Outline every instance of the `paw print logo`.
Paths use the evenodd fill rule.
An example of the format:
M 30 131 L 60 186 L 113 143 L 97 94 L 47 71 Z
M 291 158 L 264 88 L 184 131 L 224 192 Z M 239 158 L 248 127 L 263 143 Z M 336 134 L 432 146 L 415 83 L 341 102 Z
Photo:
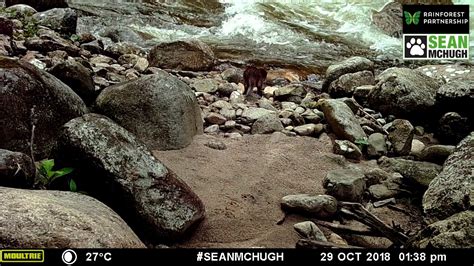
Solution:
M 409 50 L 410 55 L 415 56 L 422 56 L 424 55 L 424 51 L 426 47 L 425 45 L 420 38 L 411 38 L 409 42 L 406 43 L 406 46 Z

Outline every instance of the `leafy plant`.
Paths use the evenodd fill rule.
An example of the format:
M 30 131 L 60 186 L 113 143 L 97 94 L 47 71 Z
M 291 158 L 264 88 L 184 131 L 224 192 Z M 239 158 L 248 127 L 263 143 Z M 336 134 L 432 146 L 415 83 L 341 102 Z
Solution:
M 367 139 L 365 138 L 361 138 L 354 141 L 354 143 L 362 150 L 369 144 Z
M 43 160 L 37 163 L 38 175 L 38 179 L 39 183 L 45 187 L 49 187 L 53 182 L 59 178 L 67 175 L 74 171 L 74 169 L 69 167 L 64 168 L 57 170 L 52 170 L 55 164 L 54 159 L 49 159 L 47 160 Z M 72 178 L 69 182 L 69 187 L 71 191 L 77 191 L 77 185 Z

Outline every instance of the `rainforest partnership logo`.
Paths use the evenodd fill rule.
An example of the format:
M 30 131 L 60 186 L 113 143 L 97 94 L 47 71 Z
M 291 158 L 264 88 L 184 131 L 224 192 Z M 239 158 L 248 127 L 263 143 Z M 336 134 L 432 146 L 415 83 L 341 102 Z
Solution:
M 406 24 L 409 25 L 413 23 L 414 25 L 418 25 L 420 17 L 421 11 L 416 11 L 418 12 L 413 13 L 413 15 L 406 11 L 404 11 L 405 21 Z
M 459 60 L 469 60 L 469 5 L 403 5 L 403 58 L 411 60 L 414 59 L 427 59 L 431 60 L 435 59 L 444 60 L 442 59 Z

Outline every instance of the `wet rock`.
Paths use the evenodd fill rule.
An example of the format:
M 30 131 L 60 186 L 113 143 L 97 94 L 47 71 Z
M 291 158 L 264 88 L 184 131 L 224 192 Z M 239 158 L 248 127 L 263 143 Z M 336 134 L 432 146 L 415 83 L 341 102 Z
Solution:
M 366 70 L 373 71 L 374 63 L 368 59 L 361 57 L 352 57 L 336 64 L 329 66 L 326 71 L 326 79 L 323 84 L 323 90 L 327 91 L 330 84 L 341 76 L 348 73 L 353 73 Z
M 439 125 L 435 132 L 435 136 L 444 144 L 448 144 L 455 145 L 459 143 L 464 137 L 468 135 L 472 128 L 471 121 L 466 117 L 464 117 L 459 114 L 455 112 L 450 112 L 443 115 L 439 121 Z
M 377 11 L 373 12 L 372 17 L 372 21 L 375 26 L 384 32 L 388 35 L 397 38 L 402 38 L 402 4 L 396 1 L 395 2 L 391 2 L 385 5 L 381 11 Z
M 335 140 L 335 142 L 333 148 L 334 153 L 337 154 L 343 155 L 345 158 L 359 161 L 362 157 L 362 153 L 358 147 L 358 146 L 351 142 L 346 140 Z
M 392 144 L 393 150 L 395 154 L 400 155 L 408 155 L 410 152 L 414 134 L 414 128 L 408 120 L 397 119 L 392 122 L 390 127 L 386 130 L 389 132 L 388 139 Z
M 372 158 L 378 158 L 387 154 L 387 147 L 385 137 L 383 134 L 379 133 L 374 133 L 369 136 L 367 143 L 368 141 L 367 150 L 367 154 Z
M 270 113 L 260 117 L 253 123 L 251 132 L 253 133 L 251 134 L 267 134 L 272 133 L 277 131 L 281 131 L 284 129 L 282 124 L 276 113 Z
M 100 54 L 104 53 L 104 45 L 102 41 L 100 40 L 95 40 L 93 41 L 81 44 L 80 46 L 81 48 L 91 52 L 93 54 Z
M 67 85 L 83 99 L 85 103 L 89 105 L 93 103 L 98 94 L 98 93 L 95 89 L 94 83 L 91 71 L 80 63 L 74 60 L 75 59 L 71 59 L 57 64 L 48 71 Z
M 306 238 L 314 240 L 321 241 L 325 242 L 328 241 L 324 234 L 323 233 L 315 223 L 311 221 L 304 221 L 306 222 L 301 222 L 296 224 L 295 223 L 293 227 L 298 233 L 298 234 L 304 238 Z
M 66 85 L 50 74 L 40 70 L 30 64 L 7 58 L 0 58 L 0 103 L 0 143 L 0 148 L 21 152 L 29 154 L 32 123 L 33 121 L 35 125 L 34 151 L 37 158 L 47 158 L 56 145 L 59 128 L 70 119 L 83 115 L 88 111 L 83 101 Z
M 116 122 L 134 134 L 150 148 L 162 150 L 179 149 L 188 146 L 196 134 L 202 133 L 202 123 L 201 112 L 195 96 L 190 87 L 172 75 L 163 71 L 156 74 L 144 76 L 138 79 L 108 87 L 101 92 L 96 101 L 97 110 L 111 118 Z
M 71 35 L 76 33 L 77 21 L 78 17 L 76 13 L 73 9 L 69 8 L 55 8 L 46 11 L 37 13 L 33 15 L 33 19 L 40 25 L 44 26 L 61 33 L 67 35 Z
M 441 86 L 438 90 L 436 94 L 436 98 L 437 104 L 443 110 L 447 112 L 453 111 L 459 113 L 463 115 L 471 115 L 472 119 L 474 117 L 470 111 L 474 105 L 474 80 L 459 80 L 449 82 Z
M 450 155 L 454 152 L 455 148 L 455 146 L 449 145 L 433 145 L 427 147 L 421 152 L 419 156 L 419 160 L 424 161 L 430 162 L 442 165 L 448 157 Z
M 54 8 L 64 8 L 68 7 L 67 2 L 66 0 L 5 0 L 5 6 L 8 7 L 15 5 L 22 4 L 30 6 L 36 10 L 38 11 L 42 11 Z
M 135 136 L 106 117 L 95 114 L 88 114 L 70 121 L 64 125 L 61 136 L 61 144 L 59 149 L 64 156 L 63 161 L 82 171 L 77 181 L 83 183 L 91 195 L 107 204 L 120 214 L 142 239 L 146 239 L 153 243 L 164 240 L 175 241 L 182 238 L 199 221 L 204 217 L 204 207 L 202 202 L 194 193 L 189 186 L 158 160 L 151 153 Z
M 419 72 L 406 68 L 390 68 L 382 72 L 378 77 L 378 82 L 369 95 L 368 104 L 374 109 L 380 111 L 385 114 L 392 114 L 398 117 L 419 119 L 424 120 L 429 117 L 435 106 L 436 101 L 435 96 L 440 85 L 437 81 Z
M 213 93 L 217 91 L 219 83 L 216 80 L 212 79 L 196 79 L 191 85 L 191 86 L 195 91 L 200 92 Z
M 366 105 L 367 101 L 368 101 L 368 97 L 370 93 L 374 88 L 376 86 L 370 85 L 363 85 L 365 86 L 360 86 L 355 88 L 354 91 L 353 96 L 356 101 L 362 105 Z
M 103 37 L 110 38 L 111 41 L 115 43 L 135 43 L 144 42 L 147 40 L 144 37 L 145 34 L 140 34 L 134 29 L 130 27 L 111 25 L 113 26 L 107 26 L 103 27 L 99 33 L 99 35 Z
M 215 124 L 219 125 L 224 124 L 227 120 L 224 116 L 220 115 L 221 114 L 210 112 L 205 118 L 206 122 L 210 123 L 211 124 Z
M 339 200 L 359 202 L 362 200 L 363 194 L 366 188 L 366 183 L 364 173 L 360 170 L 356 168 L 345 168 L 329 171 L 325 178 L 323 182 L 323 186 L 325 189 L 327 194 L 333 196 Z
M 243 80 L 243 70 L 241 69 L 232 67 L 227 69 L 221 73 L 221 77 L 225 80 L 229 82 L 232 82 L 237 84 L 242 82 Z
M 31 158 L 27 155 L 23 153 L 17 152 L 13 152 L 8 150 L 0 149 L 0 186 L 12 187 L 25 188 L 31 188 L 34 182 L 36 170 L 34 166 Z
M 417 248 L 453 249 L 457 248 L 464 249 L 470 249 L 474 248 L 474 242 L 472 241 L 474 238 L 474 211 L 468 210 L 453 215 L 448 218 L 429 225 L 409 240 L 408 247 Z
M 214 62 L 214 54 L 208 46 L 202 42 L 197 40 L 189 40 L 187 41 L 178 41 L 160 44 L 154 47 L 150 52 L 148 56 L 148 60 L 151 66 L 168 69 L 173 69 L 197 71 L 202 71 L 207 70 L 213 66 Z
M 324 128 L 323 124 L 316 124 L 310 123 L 312 124 L 307 124 L 299 126 L 294 127 L 293 129 L 298 135 L 303 136 L 318 136 L 324 129 Z
M 0 187 L 0 203 L 3 215 L 0 216 L 0 248 L 57 248 L 61 249 L 70 248 L 144 248 L 146 247 L 120 216 L 104 204 L 89 196 L 78 193 L 59 191 L 29 190 Z M 25 230 L 25 228 L 34 228 L 34 230 Z
M 344 102 L 337 100 L 323 100 L 321 107 L 325 117 L 332 130 L 338 138 L 342 139 L 346 139 L 352 142 L 357 140 L 366 139 L 367 137 L 356 118 L 351 110 Z
M 334 197 L 327 195 L 319 195 L 299 194 L 294 195 L 290 195 L 283 197 L 281 201 L 281 208 L 290 212 L 302 213 L 321 218 L 327 218 L 333 216 L 337 211 L 337 201 Z
M 274 112 L 263 108 L 250 107 L 250 108 L 244 110 L 241 116 L 245 119 L 250 122 L 252 122 L 266 115 L 270 114 L 274 114 Z
M 359 72 L 345 74 L 339 77 L 337 80 L 333 81 L 329 87 L 329 94 L 333 97 L 337 98 L 342 97 L 350 97 L 353 95 L 355 88 L 360 86 L 367 85 L 374 85 L 375 81 L 374 74 L 370 71 L 367 70 Z
M 459 143 L 453 154 L 451 154 L 445 162 L 442 172 L 431 182 L 423 197 L 423 207 L 425 212 L 429 219 L 433 220 L 444 219 L 458 212 L 474 208 L 474 202 L 474 175 L 473 171 L 474 167 L 474 162 L 473 158 L 474 150 L 474 133 L 472 133 Z
M 423 187 L 429 187 L 430 183 L 441 171 L 442 167 L 439 165 L 427 162 L 415 161 L 397 158 L 392 158 L 382 157 L 379 162 L 380 166 L 389 170 L 400 173 L 402 176 L 411 182 L 419 185 Z

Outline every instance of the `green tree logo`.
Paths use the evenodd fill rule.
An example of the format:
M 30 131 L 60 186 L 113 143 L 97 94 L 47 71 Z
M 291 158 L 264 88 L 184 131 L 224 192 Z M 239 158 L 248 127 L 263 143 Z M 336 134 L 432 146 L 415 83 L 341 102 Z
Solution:
M 409 25 L 413 23 L 414 25 L 418 25 L 421 13 L 421 11 L 419 11 L 415 12 L 412 16 L 409 12 L 405 11 L 404 10 L 405 21 L 407 25 Z

